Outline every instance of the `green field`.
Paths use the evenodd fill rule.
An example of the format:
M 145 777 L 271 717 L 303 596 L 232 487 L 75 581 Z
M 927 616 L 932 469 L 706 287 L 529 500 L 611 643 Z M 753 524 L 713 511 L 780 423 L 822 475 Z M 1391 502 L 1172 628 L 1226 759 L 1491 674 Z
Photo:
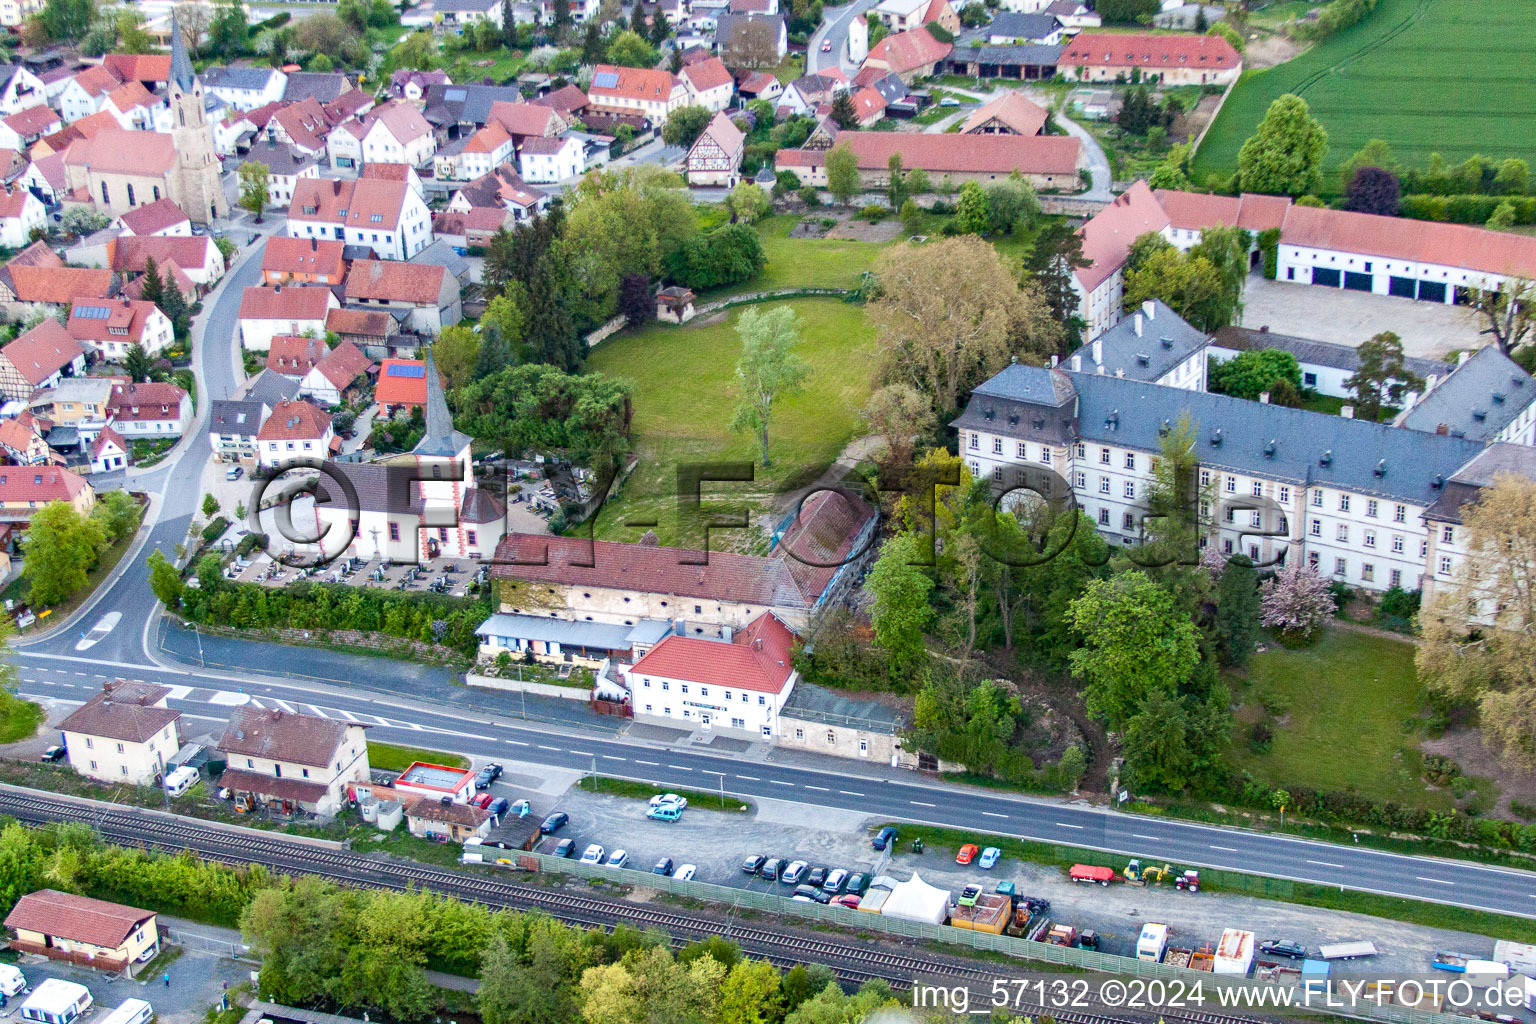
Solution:
M 1300 785 L 1323 791 L 1354 791 L 1369 798 L 1437 809 L 1449 809 L 1452 802 L 1449 791 L 1428 789 L 1421 775 L 1422 759 L 1417 740 L 1418 715 L 1425 696 L 1416 674 L 1413 646 L 1407 642 L 1332 628 L 1312 647 L 1293 651 L 1275 645 L 1252 659 L 1247 682 L 1229 680 L 1235 698 L 1244 705 L 1237 711 L 1232 750 L 1235 763 L 1273 786 Z M 1274 744 L 1267 754 L 1253 754 L 1247 743 L 1253 721 L 1266 716 L 1262 705 L 1269 700 Z
M 1524 4 L 1503 0 L 1380 0 L 1377 10 L 1363 22 L 1330 38 L 1283 65 L 1246 75 L 1233 91 L 1195 157 L 1193 180 L 1202 187 L 1212 172 L 1225 178 L 1235 171 L 1238 152 L 1274 99 L 1287 92 L 1301 94 L 1330 135 L 1325 167 L 1334 168 L 1375 137 L 1387 140 L 1404 166 L 1423 167 L 1432 151 L 1454 164 L 1477 152 L 1494 160 L 1514 156 L 1536 161 L 1536 69 L 1529 58 L 1536 47 L 1536 24 Z M 1324 188 L 1331 192 L 1339 186 L 1330 178 Z
M 635 385 L 633 431 L 640 464 L 618 498 L 603 508 L 596 530 L 601 538 L 634 541 L 645 529 L 624 526 L 625 519 L 653 515 L 660 520 L 655 530 L 665 545 L 679 542 L 673 495 L 676 465 L 684 461 L 758 460 L 756 440 L 726 429 L 736 400 L 734 377 L 740 346 L 735 327 L 744 307 L 735 307 L 717 322 L 678 327 L 656 324 L 639 331 L 615 336 L 591 352 L 588 368 L 627 379 Z M 860 413 L 873 379 L 874 332 L 861 306 L 834 299 L 798 299 L 783 304 L 793 307 L 802 321 L 799 355 L 812 366 L 804 392 L 779 403 L 770 435 L 774 466 L 758 466 L 756 482 L 737 489 L 707 484 L 708 493 L 751 492 L 754 507 L 764 506 L 769 493 L 790 479 L 814 479 L 859 431 Z M 739 546 L 742 530 L 712 534 L 711 547 Z
M 779 215 L 767 218 L 757 225 L 767 262 L 764 272 L 743 285 L 708 293 L 705 301 L 725 295 L 795 288 L 855 288 L 863 272 L 871 269 L 879 256 L 890 243 L 874 243 L 845 239 L 791 239 L 789 234 L 801 219 L 815 218 L 813 211 L 803 218 L 799 215 Z M 827 212 L 829 218 L 837 215 Z

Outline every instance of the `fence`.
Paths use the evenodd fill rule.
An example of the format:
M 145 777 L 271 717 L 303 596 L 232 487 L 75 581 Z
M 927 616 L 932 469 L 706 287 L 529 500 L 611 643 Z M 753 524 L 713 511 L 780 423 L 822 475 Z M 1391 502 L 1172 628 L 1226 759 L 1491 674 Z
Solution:
M 986 932 L 887 917 L 837 906 L 792 900 L 780 894 L 649 874 L 638 877 L 634 884 L 680 896 L 730 907 L 854 928 L 860 930 L 1005 954 L 1025 961 L 1140 978 L 1192 981 L 1191 971 L 1165 964 Z M 1363 1003 L 1348 1007 L 1328 1006 L 1327 1013 L 1395 1024 L 1467 1024 L 1467 1016 Z M 615 882 L 630 881 L 633 872 L 532 852 L 517 854 L 519 867 Z M 1260 989 L 1272 987 L 1259 980 L 1220 975 L 1222 985 Z M 1217 975 L 1193 972 L 1212 982 Z

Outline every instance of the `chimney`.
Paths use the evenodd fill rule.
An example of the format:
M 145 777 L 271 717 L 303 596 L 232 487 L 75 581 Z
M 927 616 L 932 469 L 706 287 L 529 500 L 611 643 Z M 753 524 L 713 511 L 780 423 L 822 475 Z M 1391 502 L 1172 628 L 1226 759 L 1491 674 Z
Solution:
M 1347 404 L 1341 407 L 1340 414 L 1343 418 L 1350 419 L 1354 418 L 1354 406 Z
M 1155 319 L 1155 302 L 1152 300 L 1145 300 L 1142 305 L 1143 310 L 1146 316 L 1149 321 Z
M 1139 312 L 1134 315 L 1134 332 L 1137 337 L 1141 337 L 1143 329 L 1143 318 L 1142 313 Z
M 1106 368 L 1101 364 L 1097 364 L 1097 371 L 1098 375 L 1106 375 Z
M 1439 379 L 1437 374 L 1432 373 L 1427 375 L 1425 387 L 1425 394 L 1427 394 L 1435 388 Z
M 1124 378 L 1124 368 L 1117 368 L 1114 375 L 1118 378 Z
M 1269 333 L 1269 327 L 1266 323 L 1259 328 L 1259 333 L 1263 333 L 1265 334 Z
M 1103 360 L 1102 351 L 1102 341 L 1096 338 L 1092 343 L 1091 351 L 1092 359 L 1095 364 L 1102 364 Z
M 1403 410 L 1404 413 L 1412 410 L 1419 398 L 1419 393 L 1415 391 L 1410 391 L 1405 394 Z
M 1059 360 L 1059 356 L 1056 354 L 1052 354 L 1050 360 L 1050 367 L 1054 369 L 1058 366 Z
M 1082 359 L 1080 354 L 1074 354 L 1071 358 L 1071 369 L 1075 372 L 1080 372 L 1082 368 Z
M 1263 404 L 1269 404 L 1271 395 L 1269 391 L 1263 391 L 1259 396 L 1259 402 Z
M 1470 357 L 1470 353 L 1464 350 L 1458 353 L 1457 362 L 1458 367 L 1465 364 Z

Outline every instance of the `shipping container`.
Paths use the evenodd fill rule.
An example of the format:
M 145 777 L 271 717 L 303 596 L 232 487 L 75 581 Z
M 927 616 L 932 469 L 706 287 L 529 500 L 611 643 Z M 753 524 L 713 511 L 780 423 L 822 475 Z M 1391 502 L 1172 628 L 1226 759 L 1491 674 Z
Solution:
M 1001 934 L 1009 920 L 1012 905 L 1011 900 L 1004 896 L 993 893 L 980 895 L 974 906 L 957 905 L 951 908 L 950 922 L 954 927 L 997 934 Z

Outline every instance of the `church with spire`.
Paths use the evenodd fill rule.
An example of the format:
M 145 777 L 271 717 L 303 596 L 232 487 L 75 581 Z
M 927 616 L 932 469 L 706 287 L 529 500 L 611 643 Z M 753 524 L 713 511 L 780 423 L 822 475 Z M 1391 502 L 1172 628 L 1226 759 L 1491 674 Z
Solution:
M 424 364 L 426 379 L 425 433 L 409 453 L 385 456 L 371 463 L 331 462 L 327 467 L 348 484 L 322 473 L 315 502 L 316 518 L 326 559 L 354 556 L 365 559 L 384 558 L 396 563 L 426 563 L 438 557 L 479 561 L 490 559 L 505 533 L 505 502 L 476 482 L 471 455 L 471 438 L 454 428 L 438 372 L 429 347 Z
M 192 221 L 202 224 L 229 213 L 229 207 L 221 179 L 222 166 L 215 149 L 212 126 L 208 119 L 203 84 L 194 71 L 173 8 L 171 30 L 171 65 L 166 97 L 170 112 L 176 162 L 171 171 L 170 194 Z

